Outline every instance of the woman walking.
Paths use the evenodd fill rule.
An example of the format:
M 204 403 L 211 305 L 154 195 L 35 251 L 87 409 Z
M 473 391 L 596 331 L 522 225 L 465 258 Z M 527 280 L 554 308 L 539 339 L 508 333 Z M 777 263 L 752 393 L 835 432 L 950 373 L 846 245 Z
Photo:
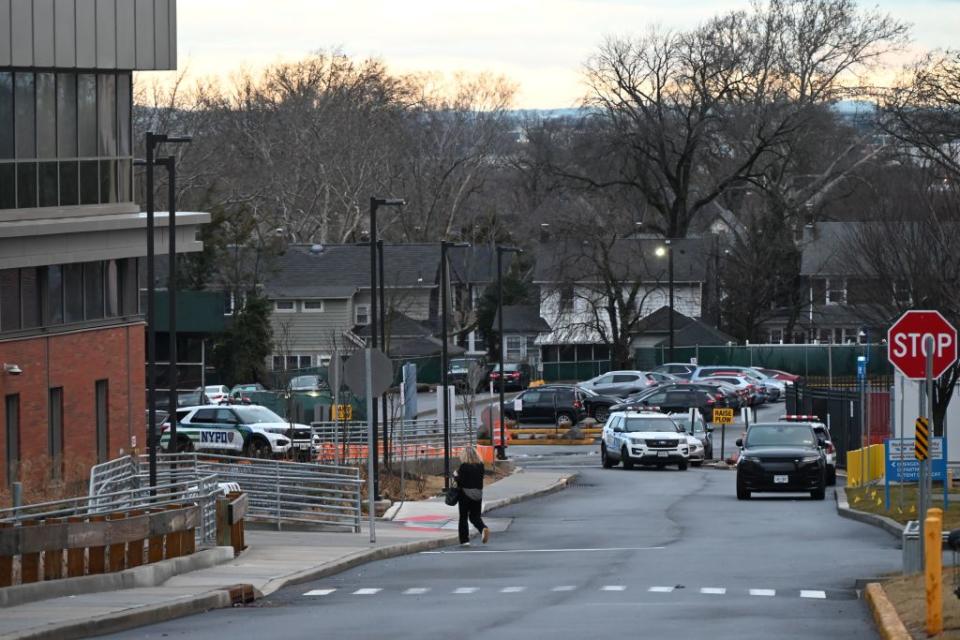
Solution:
M 459 504 L 459 538 L 461 545 L 469 546 L 469 532 L 468 519 L 482 534 L 482 540 L 485 545 L 489 541 L 490 531 L 481 518 L 482 496 L 484 473 L 484 466 L 474 446 L 465 446 L 460 456 L 461 464 L 454 474 L 455 479 L 460 490 Z

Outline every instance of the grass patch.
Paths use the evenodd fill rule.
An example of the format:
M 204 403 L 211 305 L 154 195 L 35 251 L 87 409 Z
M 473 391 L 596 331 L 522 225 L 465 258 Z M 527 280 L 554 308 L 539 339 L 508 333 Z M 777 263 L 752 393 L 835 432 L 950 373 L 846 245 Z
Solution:
M 920 574 L 913 576 L 906 576 L 892 579 L 883 583 L 884 590 L 910 634 L 915 638 L 926 638 L 925 627 L 926 605 L 924 575 Z M 936 638 L 951 640 L 960 640 L 960 600 L 952 593 L 954 576 L 957 569 L 953 567 L 944 567 L 943 578 L 943 605 L 944 633 Z
M 903 497 L 903 509 L 899 507 L 901 487 L 892 484 L 890 491 L 890 511 L 885 508 L 885 487 L 881 485 L 852 488 L 845 488 L 849 505 L 852 509 L 873 514 L 886 516 L 902 524 L 910 520 L 918 520 L 917 504 L 918 490 L 916 486 L 906 485 L 902 487 Z M 952 489 L 950 493 L 949 508 L 944 515 L 944 530 L 960 529 L 960 490 Z M 931 507 L 942 507 L 942 485 L 934 484 L 931 497 Z

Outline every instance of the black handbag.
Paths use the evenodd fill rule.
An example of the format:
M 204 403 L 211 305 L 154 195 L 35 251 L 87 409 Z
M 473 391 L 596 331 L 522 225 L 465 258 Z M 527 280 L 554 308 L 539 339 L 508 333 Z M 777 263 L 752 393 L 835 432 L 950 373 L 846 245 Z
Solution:
M 457 505 L 460 499 L 460 495 L 461 491 L 459 487 L 451 487 L 446 490 L 445 495 L 445 503 L 449 506 L 453 506 Z

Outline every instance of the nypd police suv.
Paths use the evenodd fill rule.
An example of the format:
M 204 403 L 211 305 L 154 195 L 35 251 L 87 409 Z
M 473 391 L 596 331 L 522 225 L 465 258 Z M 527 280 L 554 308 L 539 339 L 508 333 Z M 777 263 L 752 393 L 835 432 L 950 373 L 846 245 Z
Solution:
M 621 462 L 625 469 L 631 469 L 635 464 L 661 467 L 676 464 L 681 471 L 688 469 L 690 450 L 687 435 L 670 416 L 658 412 L 646 411 L 624 411 L 612 413 L 604 426 L 601 438 L 601 459 L 603 468 L 610 468 Z

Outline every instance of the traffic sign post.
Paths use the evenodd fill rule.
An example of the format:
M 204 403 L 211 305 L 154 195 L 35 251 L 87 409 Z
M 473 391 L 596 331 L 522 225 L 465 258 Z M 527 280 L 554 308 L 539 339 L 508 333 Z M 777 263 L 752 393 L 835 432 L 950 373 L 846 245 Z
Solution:
M 714 408 L 712 414 L 712 422 L 721 425 L 721 452 L 720 461 L 725 460 L 725 429 L 727 424 L 732 424 L 734 421 L 734 408 Z

